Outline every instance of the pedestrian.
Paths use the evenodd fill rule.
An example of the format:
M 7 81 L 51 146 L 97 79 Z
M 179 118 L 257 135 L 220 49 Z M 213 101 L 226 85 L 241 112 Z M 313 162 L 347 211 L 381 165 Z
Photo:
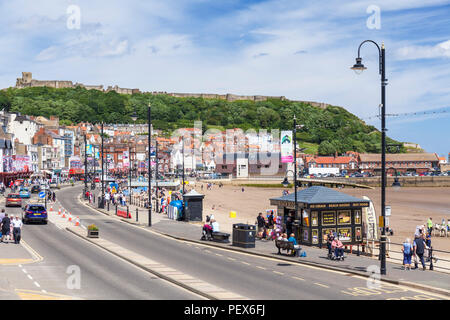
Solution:
M 55 202 L 56 202 L 56 193 L 54 192 L 52 192 L 52 201 Z
M 291 234 L 292 233 L 292 229 L 293 221 L 292 217 L 289 216 L 287 219 L 286 224 L 286 232 L 287 234 Z
M 430 251 L 431 245 L 431 235 L 429 234 L 426 235 L 425 243 L 428 248 L 428 255 L 426 261 L 426 262 L 430 262 L 431 256 L 431 249 Z
M 293 243 L 294 246 L 295 256 L 300 257 L 300 252 L 301 248 L 297 243 L 296 239 L 295 238 L 295 234 L 292 233 L 288 239 L 288 241 Z
M 432 218 L 430 217 L 427 222 L 428 232 L 431 235 L 432 234 L 433 226 Z
M 5 209 L 3 209 L 5 208 L 1 209 L 0 216 L 0 225 L 1 223 L 1 222 L 5 215 Z
M 1 222 L 1 226 L 2 234 L 1 242 L 4 242 L 7 243 L 3 240 L 6 240 L 6 237 L 9 236 L 10 230 L 10 218 L 9 218 L 7 213 L 5 213 L 5 215 Z
M 405 271 L 408 267 L 408 270 L 411 270 L 411 259 L 413 252 L 413 247 L 410 242 L 410 240 L 408 237 L 403 244 L 402 247 L 403 257 L 403 261 L 404 269 Z
M 15 244 L 19 244 L 21 239 L 21 234 L 22 222 L 17 215 L 14 220 L 12 220 L 13 231 L 13 235 Z
M 420 237 L 416 237 L 413 244 L 414 254 L 419 258 L 423 268 L 423 271 L 427 270 L 426 269 L 425 261 L 423 255 L 424 257 L 425 248 L 427 248 L 424 240 L 423 237 L 419 236 Z M 413 269 L 417 269 L 418 267 L 418 262 L 416 257 L 415 260 L 415 268 Z
M 257 228 L 258 226 L 257 232 L 258 236 L 260 239 L 264 238 L 265 230 L 265 223 L 266 223 L 264 218 L 261 212 L 260 212 L 257 217 Z

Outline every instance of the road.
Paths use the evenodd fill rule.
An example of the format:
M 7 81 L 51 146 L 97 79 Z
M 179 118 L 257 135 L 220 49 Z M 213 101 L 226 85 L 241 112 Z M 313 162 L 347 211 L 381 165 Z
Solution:
M 160 279 L 109 253 L 100 249 L 68 232 L 57 228 L 53 223 L 47 225 L 35 224 L 25 225 L 22 232 L 24 241 L 36 252 L 42 257 L 42 261 L 29 264 L 6 266 L 0 264 L 0 272 L 6 284 L 0 293 L 0 299 L 87 299 L 91 300 L 106 299 L 136 300 L 145 299 L 172 300 L 182 300 L 201 299 L 201 297 L 176 286 L 164 280 Z M 21 215 L 21 208 L 6 208 L 9 214 Z M 1 243 L 0 246 L 8 246 L 9 251 L 14 244 L 5 244 Z M 79 273 L 80 278 L 76 278 Z
M 96 224 L 101 231 L 101 237 L 140 255 L 148 257 L 165 265 L 229 291 L 237 293 L 246 298 L 259 300 L 272 299 L 397 299 L 413 299 L 418 297 L 422 299 L 432 299 L 436 296 L 418 291 L 397 286 L 391 286 L 375 290 L 367 290 L 367 279 L 352 275 L 323 269 L 291 263 L 281 262 L 275 259 L 261 258 L 171 239 L 152 232 L 148 228 L 136 227 L 107 216 L 85 206 L 80 205 L 77 198 L 81 191 L 81 186 L 70 189 L 62 190 L 58 195 L 59 202 L 75 216 L 79 216 L 83 225 Z

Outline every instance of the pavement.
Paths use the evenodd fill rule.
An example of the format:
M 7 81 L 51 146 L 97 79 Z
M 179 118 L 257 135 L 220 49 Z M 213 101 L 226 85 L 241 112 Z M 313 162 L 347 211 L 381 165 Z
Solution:
M 334 270 L 341 271 L 366 277 L 370 279 L 379 279 L 385 282 L 400 285 L 408 286 L 414 288 L 445 295 L 450 297 L 450 274 L 442 272 L 428 270 L 429 264 L 425 272 L 421 268 L 409 271 L 403 270 L 401 265 L 393 262 L 387 261 L 386 266 L 386 275 L 378 275 L 380 263 L 377 259 L 355 254 L 347 254 L 345 261 L 336 261 L 327 259 L 327 250 L 305 246 L 301 248 L 306 252 L 307 256 L 302 258 L 283 255 L 278 255 L 278 250 L 275 246 L 274 242 L 270 240 L 256 240 L 255 248 L 242 248 L 232 245 L 232 234 L 230 237 L 230 243 L 221 243 L 210 241 L 200 241 L 201 235 L 202 223 L 188 223 L 169 219 L 166 215 L 153 212 L 151 217 L 152 223 L 151 230 L 176 239 L 220 248 L 238 252 L 265 257 L 274 258 L 283 261 L 293 262 L 293 261 L 312 266 Z M 148 210 L 131 205 L 129 208 L 131 218 L 116 217 L 117 219 L 143 227 L 148 226 Z M 106 215 L 115 216 L 114 206 L 110 206 L 110 210 L 102 209 L 97 209 L 97 203 L 90 203 L 82 199 L 80 194 L 79 201 Z M 136 209 L 138 209 L 138 217 L 136 217 Z

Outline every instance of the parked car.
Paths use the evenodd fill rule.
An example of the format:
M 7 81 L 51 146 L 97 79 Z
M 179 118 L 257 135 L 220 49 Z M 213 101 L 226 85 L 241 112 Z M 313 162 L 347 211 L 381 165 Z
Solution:
M 28 223 L 31 221 L 37 221 L 42 222 L 47 225 L 48 220 L 47 211 L 44 205 L 40 204 L 27 204 L 23 209 L 22 220 L 24 224 Z
M 31 196 L 31 195 L 28 188 L 26 188 L 22 187 L 19 192 L 20 197 L 23 198 L 30 198 Z
M 5 206 L 8 207 L 13 206 L 17 206 L 21 207 L 22 205 L 22 199 L 20 195 L 21 194 L 15 193 L 13 194 L 8 194 L 7 198 L 6 199 Z

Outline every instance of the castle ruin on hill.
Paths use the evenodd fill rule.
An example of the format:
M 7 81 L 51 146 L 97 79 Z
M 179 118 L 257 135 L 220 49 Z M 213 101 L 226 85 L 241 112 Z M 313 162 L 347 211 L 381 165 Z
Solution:
M 38 80 L 32 79 L 32 72 L 22 72 L 22 78 L 17 78 L 15 88 L 40 87 L 63 88 L 74 88 L 78 86 L 82 87 L 88 90 L 97 90 L 105 92 L 115 91 L 120 94 L 128 94 L 141 93 L 140 89 L 135 89 L 121 88 L 117 86 L 109 86 L 105 90 L 103 85 L 86 85 L 79 83 L 72 84 L 74 83 L 72 81 L 50 80 Z M 218 99 L 229 101 L 245 100 L 256 101 L 265 101 L 268 99 L 272 99 L 289 100 L 284 96 L 243 95 L 237 95 L 228 93 L 224 94 L 198 93 L 171 93 L 154 91 L 152 92 L 145 92 L 143 93 L 158 94 L 163 94 L 180 98 L 186 98 L 191 97 L 195 98 Z M 319 108 L 326 108 L 330 104 L 308 101 L 299 101 L 293 100 L 293 101 L 306 103 Z

